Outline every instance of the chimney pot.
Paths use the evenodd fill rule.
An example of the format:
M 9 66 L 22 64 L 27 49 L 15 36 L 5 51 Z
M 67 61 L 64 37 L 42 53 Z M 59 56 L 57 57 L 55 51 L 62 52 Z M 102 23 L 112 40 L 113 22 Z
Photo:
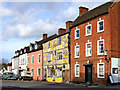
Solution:
M 46 39 L 47 38 L 47 34 L 45 33 L 43 33 L 43 39 Z

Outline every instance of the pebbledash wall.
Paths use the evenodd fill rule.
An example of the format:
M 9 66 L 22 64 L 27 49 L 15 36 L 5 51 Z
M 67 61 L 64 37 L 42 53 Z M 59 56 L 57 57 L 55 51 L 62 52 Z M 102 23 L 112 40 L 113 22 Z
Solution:
M 106 83 L 107 81 L 107 73 L 112 74 L 110 73 L 114 71 L 111 70 L 111 62 L 112 58 L 119 58 L 120 60 L 120 37 L 119 39 L 120 31 L 120 13 L 119 15 L 120 11 L 119 6 L 120 8 L 120 2 L 110 2 L 112 3 L 107 3 L 96 8 L 92 10 L 88 11 L 87 10 L 75 20 L 71 28 L 71 63 L 71 81 L 74 82 L 76 81 L 81 82 L 100 83 Z M 99 8 L 103 9 L 104 11 L 106 10 L 102 7 L 108 7 L 108 11 L 105 13 L 100 14 L 97 16 L 91 18 L 84 21 L 83 18 L 80 20 L 85 14 L 87 19 L 89 13 L 93 12 L 92 14 L 96 15 L 97 11 L 96 10 L 100 10 L 97 12 L 101 13 L 100 9 Z M 104 53 L 100 54 L 98 54 L 98 49 L 101 48 L 101 47 L 98 48 L 98 40 L 103 40 L 103 44 L 102 48 L 104 48 L 104 51 L 107 50 L 107 56 L 105 57 L 109 57 L 109 63 L 106 62 Z M 98 29 L 98 25 L 99 21 L 103 21 L 103 30 L 99 32 L 97 31 Z M 87 24 L 89 27 L 91 24 L 91 33 L 90 35 L 86 35 L 86 28 Z M 90 49 L 91 47 L 91 56 L 90 53 L 87 57 L 86 53 L 88 49 L 88 52 Z M 90 47 L 88 46 L 89 49 L 85 48 L 87 47 L 87 44 L 91 46 Z M 79 9 L 88 9 L 83 7 L 82 7 Z M 77 45 L 79 47 L 76 49 Z M 78 53 L 79 55 L 77 56 L 76 54 Z M 77 34 L 77 33 L 79 33 L 78 37 Z M 75 30 L 79 30 L 78 32 Z M 79 38 L 74 38 L 77 37 Z M 83 23 L 82 21 L 83 19 Z M 76 56 L 78 57 L 75 57 Z

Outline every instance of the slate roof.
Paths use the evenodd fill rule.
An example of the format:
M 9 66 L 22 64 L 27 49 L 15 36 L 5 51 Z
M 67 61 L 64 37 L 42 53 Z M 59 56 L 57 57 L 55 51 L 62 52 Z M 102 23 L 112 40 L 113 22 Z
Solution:
M 115 2 L 108 2 L 106 3 L 101 5 L 87 12 L 86 12 L 83 14 L 77 17 L 74 21 L 71 27 L 70 28 L 70 29 L 83 23 L 94 18 L 99 16 L 105 14 L 109 13 L 109 7 L 110 9 L 111 5 L 112 7 Z

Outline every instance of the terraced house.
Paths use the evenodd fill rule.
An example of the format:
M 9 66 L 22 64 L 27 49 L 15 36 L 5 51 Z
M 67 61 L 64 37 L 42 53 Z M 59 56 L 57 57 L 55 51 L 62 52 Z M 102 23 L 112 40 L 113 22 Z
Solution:
M 64 82 L 68 82 L 70 79 L 70 57 L 69 59 L 70 45 L 69 47 L 70 43 L 70 38 L 69 33 L 70 35 L 70 30 L 68 30 L 60 28 L 59 31 L 59 35 L 55 36 L 57 37 L 52 38 L 47 42 L 43 44 L 43 48 L 44 62 L 44 71 L 46 80 L 50 82 L 55 82 L 59 83 Z M 72 22 L 70 21 L 66 22 L 68 23 Z
M 79 16 L 76 18 L 71 27 L 71 63 L 71 81 L 76 82 L 80 82 L 99 83 L 107 83 L 108 75 L 112 75 L 110 79 L 112 83 L 116 83 L 120 82 L 120 38 L 120 2 L 119 0 L 115 0 L 115 2 L 108 2 L 95 8 L 91 10 L 85 7 L 79 7 Z

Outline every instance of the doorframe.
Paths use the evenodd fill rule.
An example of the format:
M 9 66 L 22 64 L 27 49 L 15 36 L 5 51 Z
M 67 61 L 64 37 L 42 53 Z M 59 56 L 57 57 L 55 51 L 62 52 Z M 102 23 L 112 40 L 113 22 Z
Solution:
M 85 84 L 86 82 L 86 68 L 89 67 L 91 68 L 91 82 L 89 83 L 92 83 L 92 65 L 94 64 L 90 63 L 88 64 L 83 64 L 84 67 L 85 65 Z

